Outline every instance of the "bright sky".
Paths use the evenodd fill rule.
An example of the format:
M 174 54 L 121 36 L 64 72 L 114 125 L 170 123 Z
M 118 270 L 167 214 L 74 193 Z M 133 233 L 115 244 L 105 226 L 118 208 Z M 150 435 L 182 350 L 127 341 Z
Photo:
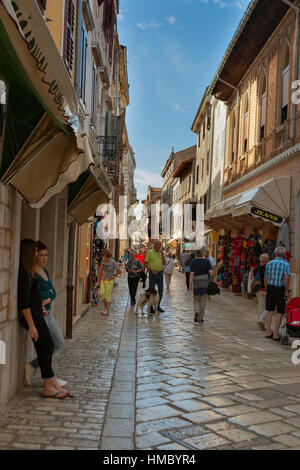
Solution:
M 135 183 L 140 201 L 146 197 L 148 184 L 160 187 L 162 183 L 160 175 L 173 146 L 175 152 L 196 144 L 196 136 L 190 129 L 205 89 L 210 83 L 230 41 L 248 5 L 249 0 L 120 0 L 120 14 L 118 18 L 118 28 L 120 43 L 127 46 L 128 72 L 130 87 L 130 105 L 127 109 L 127 123 L 129 139 L 135 153 L 137 163 Z

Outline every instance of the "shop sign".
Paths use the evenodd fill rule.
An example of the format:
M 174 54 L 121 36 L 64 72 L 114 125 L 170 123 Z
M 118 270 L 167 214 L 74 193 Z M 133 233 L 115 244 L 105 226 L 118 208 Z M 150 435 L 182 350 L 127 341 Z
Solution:
M 18 5 L 18 0 L 11 0 L 11 4 L 14 10 L 20 27 L 28 44 L 28 46 L 33 56 L 36 58 L 38 66 L 41 71 L 46 72 L 47 70 L 48 64 L 46 56 L 42 50 L 42 46 L 39 42 L 34 32 L 34 26 L 31 21 L 33 17 L 29 16 L 29 18 L 26 13 L 22 11 L 22 7 Z M 55 79 L 51 82 L 49 90 L 55 95 L 54 101 L 59 105 L 62 106 L 64 102 L 64 97 L 59 88 L 58 84 Z
M 251 213 L 254 215 L 258 216 L 271 222 L 278 224 L 282 224 L 283 220 L 283 218 L 277 215 L 271 213 L 267 211 L 254 207 L 251 208 Z

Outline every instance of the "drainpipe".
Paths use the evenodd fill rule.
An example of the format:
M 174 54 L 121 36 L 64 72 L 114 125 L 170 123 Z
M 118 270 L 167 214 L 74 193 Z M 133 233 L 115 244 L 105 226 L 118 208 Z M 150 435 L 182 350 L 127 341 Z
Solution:
M 76 223 L 73 218 L 69 226 L 68 254 L 67 275 L 67 288 L 66 286 L 67 294 L 67 305 L 66 328 L 66 338 L 72 338 L 73 314 L 73 302 L 74 282 L 74 278 L 73 274 L 74 270 L 74 262 L 75 240 L 75 235 Z
M 297 82 L 298 78 L 299 58 L 299 39 L 300 33 L 299 35 L 300 15 L 300 8 L 292 3 L 288 0 L 281 0 L 286 4 L 292 8 L 295 12 L 296 16 L 295 29 L 295 35 L 294 58 L 294 70 L 293 81 Z M 290 138 L 294 143 L 296 134 L 296 103 L 292 103 L 291 121 L 290 132 Z
M 66 338 L 72 338 L 73 316 L 73 303 L 74 281 L 73 270 L 74 272 L 74 262 L 75 240 L 75 236 L 76 224 L 73 218 L 69 226 L 68 254 L 67 269 L 67 284 L 66 288 L 67 292 L 67 301 L 66 324 Z M 75 60 L 74 83 L 74 87 L 78 100 L 80 96 L 80 83 L 81 61 L 81 50 L 80 46 L 81 38 L 82 10 L 82 0 L 77 0 L 76 25 L 75 50 Z
M 237 114 L 236 123 L 236 139 L 235 158 L 234 166 L 235 168 L 235 173 L 234 171 L 235 175 L 237 171 L 237 163 L 238 153 L 239 141 L 238 136 L 239 138 L 239 127 L 240 107 L 240 92 L 239 88 L 236 87 L 222 79 L 221 79 L 218 74 L 217 78 L 219 81 L 223 83 L 237 92 L 237 109 L 236 116 Z

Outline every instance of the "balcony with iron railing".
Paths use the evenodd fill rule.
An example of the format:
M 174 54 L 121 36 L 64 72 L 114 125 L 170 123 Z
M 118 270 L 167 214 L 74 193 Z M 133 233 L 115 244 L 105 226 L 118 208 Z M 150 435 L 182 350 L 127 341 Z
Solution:
M 114 186 L 118 185 L 119 179 L 120 155 L 121 147 L 119 139 L 115 136 L 99 136 L 96 138 L 97 144 L 97 151 L 98 157 Z

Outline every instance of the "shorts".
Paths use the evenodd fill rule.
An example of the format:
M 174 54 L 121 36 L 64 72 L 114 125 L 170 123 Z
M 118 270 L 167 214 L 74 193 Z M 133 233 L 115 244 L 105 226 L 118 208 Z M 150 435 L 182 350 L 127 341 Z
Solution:
M 267 286 L 266 303 L 266 310 L 274 312 L 277 306 L 277 311 L 280 315 L 285 313 L 286 305 L 286 301 L 284 297 L 285 291 L 285 286 L 280 286 L 282 287 L 269 285 Z
M 107 302 L 111 302 L 112 291 L 113 289 L 114 284 L 114 280 L 113 279 L 111 280 L 101 280 L 100 291 L 100 295 L 102 300 Z

